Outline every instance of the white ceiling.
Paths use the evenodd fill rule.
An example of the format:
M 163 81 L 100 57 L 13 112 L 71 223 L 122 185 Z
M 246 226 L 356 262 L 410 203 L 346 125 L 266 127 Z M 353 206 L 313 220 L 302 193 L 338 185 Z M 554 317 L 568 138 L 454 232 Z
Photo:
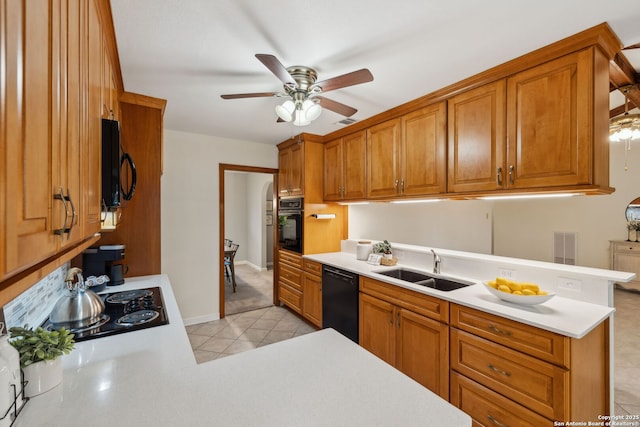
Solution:
M 269 0 L 111 0 L 117 42 L 125 90 L 167 100 L 165 128 L 241 140 L 275 144 L 301 132 L 324 135 L 342 127 L 336 123 L 345 117 L 327 110 L 309 126 L 297 127 L 289 123 L 277 123 L 274 108 L 283 98 L 220 99 L 220 94 L 282 91 L 282 83 L 253 55 L 260 53 L 275 55 L 285 66 L 303 65 L 315 68 L 322 80 L 367 67 L 375 77 L 373 82 L 329 92 L 325 96 L 359 109 L 352 118 L 362 120 L 600 23 L 608 22 L 625 47 L 640 42 L 640 0 L 438 0 Z M 624 53 L 640 72 L 640 49 Z

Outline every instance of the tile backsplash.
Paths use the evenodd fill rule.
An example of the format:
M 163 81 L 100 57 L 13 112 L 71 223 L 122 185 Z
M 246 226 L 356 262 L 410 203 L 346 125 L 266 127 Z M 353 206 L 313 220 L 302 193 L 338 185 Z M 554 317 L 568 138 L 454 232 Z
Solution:
M 5 321 L 8 329 L 15 326 L 19 326 L 29 328 L 34 328 L 41 325 L 45 322 L 58 299 L 65 294 L 66 290 L 64 282 L 69 266 L 68 262 L 42 279 L 33 286 L 3 307 Z

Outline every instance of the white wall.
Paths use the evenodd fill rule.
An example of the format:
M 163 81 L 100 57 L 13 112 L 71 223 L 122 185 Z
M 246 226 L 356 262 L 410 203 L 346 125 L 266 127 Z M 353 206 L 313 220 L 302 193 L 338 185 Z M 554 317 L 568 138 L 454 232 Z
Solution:
M 267 256 L 265 243 L 267 239 L 266 214 L 266 192 L 273 180 L 273 175 L 269 174 L 253 173 L 248 173 L 247 192 L 246 191 L 248 216 L 246 225 L 247 229 L 247 248 L 248 250 L 246 260 L 254 266 L 262 269 L 266 269 Z M 226 194 L 224 198 L 229 198 Z
M 555 199 L 500 202 L 494 202 L 494 254 L 553 262 L 553 231 L 567 231 L 576 232 L 578 245 L 577 258 L 577 265 L 609 269 L 609 240 L 623 240 L 627 239 L 625 212 L 627 205 L 640 194 L 640 146 L 636 146 L 628 154 L 628 171 L 624 171 L 624 150 L 622 144 L 615 144 L 610 147 L 610 185 L 617 190 L 612 194 L 604 196 L 574 197 L 567 199 Z
M 164 171 L 161 182 L 162 212 L 162 272 L 169 275 L 183 317 L 189 324 L 219 318 L 219 294 L 218 279 L 220 270 L 218 248 L 220 239 L 219 232 L 219 163 L 277 168 L 277 147 L 268 145 L 188 133 L 164 129 Z
M 375 203 L 364 205 L 349 205 L 349 239 L 366 238 L 376 240 L 387 240 L 400 243 L 480 253 L 491 254 L 492 242 L 492 202 L 479 200 L 461 201 L 446 200 L 434 203 L 406 204 Z
M 224 238 L 228 238 L 240 245 L 235 258 L 238 261 L 247 259 L 247 244 L 248 239 L 247 224 L 249 215 L 247 206 L 248 200 L 246 196 L 247 190 L 247 180 L 248 176 L 245 172 L 225 171 L 225 233 Z
M 628 152 L 628 171 L 624 171 L 625 156 L 622 145 L 612 145 L 610 151 L 610 186 L 617 188 L 613 194 L 604 196 L 582 196 L 565 199 L 481 201 L 449 201 L 432 204 L 403 205 L 381 204 L 357 205 L 349 207 L 349 239 L 367 238 L 378 240 L 385 239 L 398 242 L 535 260 L 553 262 L 553 231 L 576 231 L 578 244 L 577 265 L 609 269 L 608 240 L 626 240 L 626 222 L 624 214 L 627 204 L 640 195 L 640 144 Z

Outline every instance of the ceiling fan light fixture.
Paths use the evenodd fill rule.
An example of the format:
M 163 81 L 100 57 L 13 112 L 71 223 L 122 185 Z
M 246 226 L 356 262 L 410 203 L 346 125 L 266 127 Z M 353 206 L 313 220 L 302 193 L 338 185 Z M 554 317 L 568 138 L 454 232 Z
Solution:
M 304 110 L 300 109 L 296 109 L 295 114 L 295 118 L 293 122 L 294 126 L 304 126 L 308 125 L 312 122 L 311 121 L 307 119 L 306 115 Z
M 628 171 L 627 155 L 631 147 L 631 142 L 634 141 L 640 140 L 640 114 L 629 114 L 628 107 L 628 92 L 637 85 L 629 85 L 618 89 L 624 94 L 625 100 L 625 110 L 623 115 L 610 119 L 609 136 L 609 141 L 615 143 L 620 142 L 624 143 L 625 149 L 625 159 L 624 170 Z
M 302 108 L 305 113 L 307 120 L 312 121 L 316 120 L 322 112 L 322 108 L 319 103 L 317 103 L 308 99 L 303 102 Z
M 276 114 L 283 120 L 290 123 L 293 118 L 294 112 L 296 110 L 296 106 L 293 101 L 287 100 L 282 104 L 275 107 Z

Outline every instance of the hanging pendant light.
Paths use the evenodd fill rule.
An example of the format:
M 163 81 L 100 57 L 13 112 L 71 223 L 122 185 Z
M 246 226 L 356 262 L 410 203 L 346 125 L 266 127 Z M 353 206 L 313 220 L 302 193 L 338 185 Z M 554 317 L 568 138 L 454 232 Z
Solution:
M 628 111 L 628 93 L 634 86 L 630 85 L 620 88 L 625 97 L 625 111 L 623 115 L 610 120 L 610 142 L 623 142 L 625 145 L 625 163 L 624 170 L 628 171 L 627 160 L 627 154 L 631 147 L 631 141 L 640 140 L 640 114 L 630 114 Z

